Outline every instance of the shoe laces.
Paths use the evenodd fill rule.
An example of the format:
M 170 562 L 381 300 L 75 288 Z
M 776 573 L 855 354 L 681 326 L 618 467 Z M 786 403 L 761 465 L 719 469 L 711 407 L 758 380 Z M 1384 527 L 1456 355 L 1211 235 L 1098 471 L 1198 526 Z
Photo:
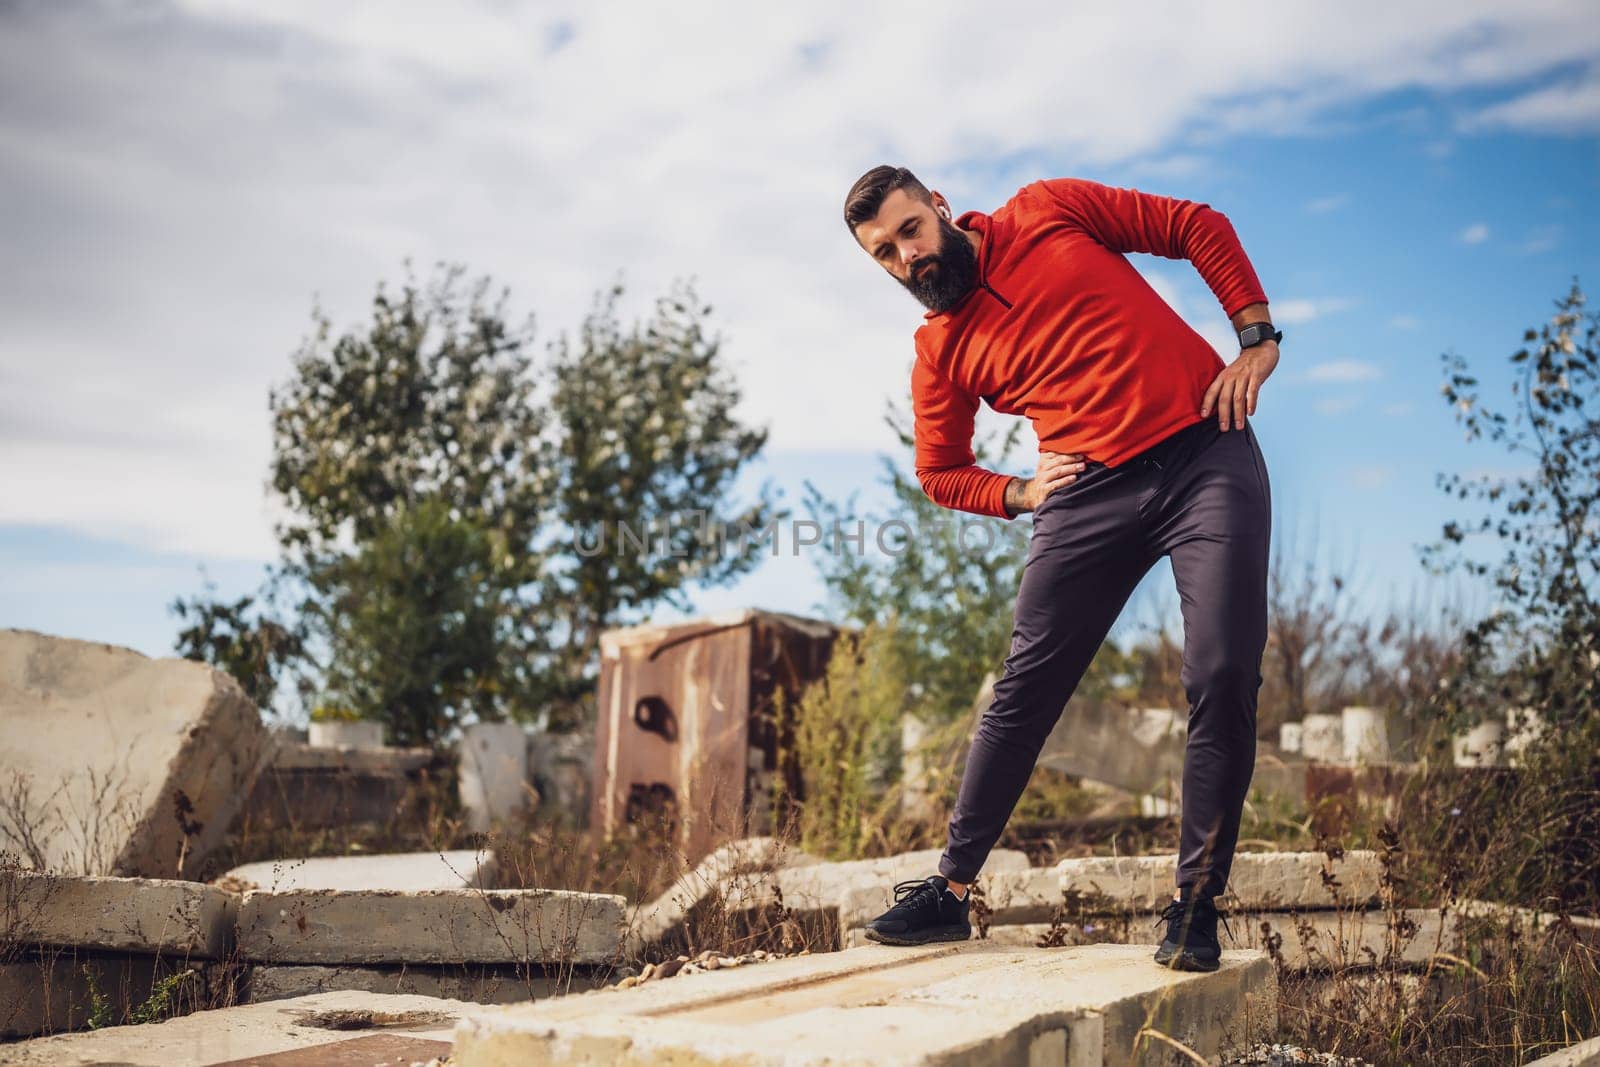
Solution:
M 926 879 L 899 882 L 893 887 L 895 906 L 909 908 L 919 906 L 924 896 L 936 908 L 939 903 L 939 887 L 934 883 Z
M 1183 919 L 1189 912 L 1190 905 L 1193 901 L 1188 902 L 1176 900 L 1169 900 L 1153 925 L 1158 927 L 1164 922 Z M 1211 907 L 1220 920 L 1231 942 L 1236 940 L 1227 921 L 1228 913 L 1215 907 L 1213 902 Z

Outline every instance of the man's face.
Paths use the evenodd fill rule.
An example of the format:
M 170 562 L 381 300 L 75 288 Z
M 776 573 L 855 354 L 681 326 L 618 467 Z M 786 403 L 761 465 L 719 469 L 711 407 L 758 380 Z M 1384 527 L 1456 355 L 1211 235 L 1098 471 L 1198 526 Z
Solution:
M 978 278 L 976 252 L 964 233 L 941 215 L 937 207 L 947 207 L 936 192 L 933 205 L 901 189 L 896 189 L 886 196 L 876 216 L 855 228 L 857 242 L 887 271 L 929 310 L 939 313 L 954 305 L 972 289 Z

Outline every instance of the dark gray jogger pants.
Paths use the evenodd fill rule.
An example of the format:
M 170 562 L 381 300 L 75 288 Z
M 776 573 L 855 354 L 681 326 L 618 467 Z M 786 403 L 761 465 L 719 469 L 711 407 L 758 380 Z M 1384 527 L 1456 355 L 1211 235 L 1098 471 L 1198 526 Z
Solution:
M 1266 636 L 1266 588 L 1271 519 L 1270 488 L 1265 462 L 1251 428 L 1223 431 L 1212 416 L 1182 429 L 1114 469 L 1091 461 L 1077 481 L 1050 494 L 1034 514 L 1030 544 L 1017 598 L 1010 651 L 970 750 L 939 871 L 958 883 L 974 881 L 1024 789 L 1045 740 L 1135 587 L 1162 555 L 1170 556 L 1184 622 L 1182 681 L 1189 701 L 1177 882 L 1204 896 L 1220 893 L 1228 879 L 1244 801 L 1254 769 L 1257 695 Z

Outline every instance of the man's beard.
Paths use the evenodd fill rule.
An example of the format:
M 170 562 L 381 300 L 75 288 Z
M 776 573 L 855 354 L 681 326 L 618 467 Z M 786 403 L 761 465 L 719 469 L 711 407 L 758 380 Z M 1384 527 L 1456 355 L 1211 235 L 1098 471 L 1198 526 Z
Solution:
M 978 265 L 976 251 L 962 230 L 941 217 L 938 221 L 941 233 L 940 251 L 922 258 L 914 265 L 911 275 L 901 283 L 931 312 L 943 312 L 952 307 L 972 290 L 978 279 Z

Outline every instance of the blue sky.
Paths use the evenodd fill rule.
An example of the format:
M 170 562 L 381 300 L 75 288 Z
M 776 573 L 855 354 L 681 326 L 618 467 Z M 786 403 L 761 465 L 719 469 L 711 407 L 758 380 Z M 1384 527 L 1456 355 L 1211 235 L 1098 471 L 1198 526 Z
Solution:
M 202 567 L 225 596 L 251 591 L 271 550 L 266 392 L 284 378 L 317 298 L 342 327 L 360 322 L 374 283 L 399 278 L 402 260 L 457 259 L 510 285 L 514 307 L 538 314 L 542 341 L 577 323 L 594 292 L 623 270 L 638 309 L 676 275 L 693 274 L 718 312 L 728 354 L 747 389 L 743 416 L 772 430 L 770 451 L 745 482 L 771 478 L 798 508 L 802 480 L 874 506 L 881 453 L 896 450 L 879 420 L 885 397 L 904 395 L 918 307 L 852 245 L 837 216 L 845 187 L 874 162 L 905 162 L 961 209 L 992 210 L 1033 177 L 1075 175 L 1206 202 L 1230 216 L 1287 336 L 1254 423 L 1269 465 L 1279 522 L 1360 567 L 1364 601 L 1379 611 L 1422 581 L 1414 548 L 1456 512 L 1433 484 L 1437 471 L 1506 470 L 1505 455 L 1467 444 L 1439 395 L 1441 351 L 1458 351 L 1499 384 L 1509 355 L 1577 276 L 1592 294 L 1600 287 L 1600 24 L 1586 3 L 1541 3 L 1509 15 L 1490 5 L 1377 5 L 1388 31 L 1360 34 L 1361 11 L 1284 12 L 1269 5 L 1169 5 L 1160 20 L 1057 15 L 1059 5 L 1003 5 L 975 27 L 953 6 L 930 5 L 890 36 L 864 31 L 848 5 L 822 5 L 761 23 L 728 6 L 710 32 L 647 8 L 601 13 L 576 5 L 465 5 L 450 23 L 358 4 L 19 4 L 0 10 L 0 273 L 0 623 L 167 653 L 178 627 L 165 605 L 200 588 Z M 740 586 L 696 597 L 705 612 L 747 605 L 810 613 L 821 595 L 810 559 L 772 559 Z M 1224 347 L 1227 321 L 1189 263 L 1136 256 L 1137 266 L 1203 336 Z M 1159 611 L 1167 592 L 1159 570 L 1147 584 Z M 1248 60 L 1241 40 L 1274 42 Z M 1119 63 L 1118 41 L 1145 42 Z

